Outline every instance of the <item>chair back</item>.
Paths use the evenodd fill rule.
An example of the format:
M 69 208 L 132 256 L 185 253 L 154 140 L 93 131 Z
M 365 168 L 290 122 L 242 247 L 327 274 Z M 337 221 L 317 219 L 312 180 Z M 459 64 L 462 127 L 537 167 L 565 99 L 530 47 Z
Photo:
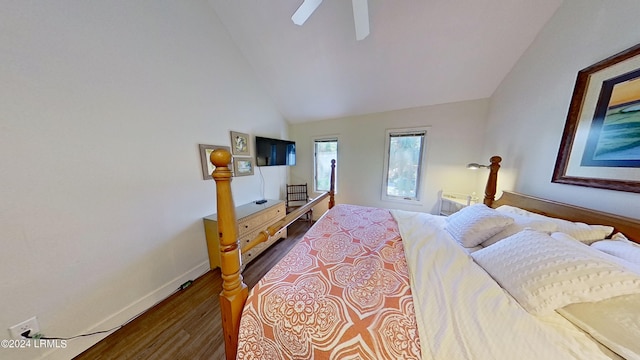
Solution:
M 288 207 L 297 205 L 301 205 L 301 203 L 305 203 L 309 201 L 309 198 L 307 188 L 307 183 L 303 184 L 297 184 L 291 185 L 287 184 L 287 188 L 286 205 Z

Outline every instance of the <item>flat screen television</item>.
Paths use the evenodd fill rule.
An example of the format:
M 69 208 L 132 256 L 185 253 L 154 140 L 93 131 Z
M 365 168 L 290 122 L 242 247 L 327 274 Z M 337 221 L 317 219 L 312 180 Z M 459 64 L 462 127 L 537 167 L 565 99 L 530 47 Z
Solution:
M 278 166 L 282 165 L 291 166 L 295 165 L 296 161 L 296 147 L 295 142 L 291 141 L 255 136 L 256 162 L 256 166 Z

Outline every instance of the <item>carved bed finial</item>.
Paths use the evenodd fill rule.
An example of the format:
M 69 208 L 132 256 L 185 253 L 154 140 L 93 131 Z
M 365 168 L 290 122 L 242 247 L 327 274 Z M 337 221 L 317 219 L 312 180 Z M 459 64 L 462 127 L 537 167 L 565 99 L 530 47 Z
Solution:
M 485 195 L 483 203 L 488 206 L 491 207 L 495 199 L 495 195 L 497 190 L 497 174 L 500 167 L 500 163 L 503 159 L 499 156 L 493 156 L 490 158 L 490 162 L 489 169 L 490 171 L 485 190 Z
M 232 177 L 232 173 L 228 166 L 232 158 L 230 153 L 223 149 L 215 149 L 210 156 L 210 160 L 215 167 L 212 176 L 216 183 L 218 230 L 219 234 L 222 286 L 223 290 L 220 295 L 220 305 L 222 316 L 222 325 L 225 344 L 225 351 L 227 359 L 234 359 L 237 346 L 237 337 L 239 329 L 241 313 L 249 291 L 241 275 L 241 261 L 239 245 L 237 234 L 237 227 L 234 202 L 232 196 L 230 184 Z

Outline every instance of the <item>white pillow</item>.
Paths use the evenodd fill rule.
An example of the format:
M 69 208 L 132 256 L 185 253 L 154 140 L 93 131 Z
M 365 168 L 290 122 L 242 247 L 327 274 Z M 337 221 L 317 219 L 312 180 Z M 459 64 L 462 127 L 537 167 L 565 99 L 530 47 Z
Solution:
M 508 226 L 498 233 L 494 235 L 480 244 L 484 247 L 489 246 L 501 240 L 517 233 L 525 229 L 532 229 L 550 234 L 558 229 L 558 225 L 554 222 L 542 219 L 533 218 L 526 216 L 519 215 L 511 213 L 505 213 L 514 219 L 514 223 Z
M 602 250 L 602 248 L 606 248 L 610 247 L 605 243 L 597 246 L 593 246 L 597 243 L 602 242 L 609 242 L 612 240 L 602 240 L 591 243 L 591 248 L 599 250 L 597 252 L 598 255 L 616 263 L 629 270 L 637 274 L 640 274 L 640 262 L 634 263 L 623 258 L 617 256 L 613 254 L 609 251 Z M 558 239 L 567 239 L 573 241 L 578 241 L 567 234 L 558 232 L 551 233 L 551 238 Z
M 448 217 L 445 228 L 452 236 L 457 241 L 465 247 L 470 248 L 478 245 L 492 236 L 501 231 L 507 226 L 514 222 L 513 218 L 502 214 L 491 208 L 483 204 L 475 204 L 464 208 Z
M 638 244 L 628 239 L 624 234 L 620 232 L 616 232 L 616 233 L 612 235 L 611 240 L 623 241 L 635 244 Z
M 509 213 L 527 217 L 550 221 L 556 223 L 558 227 L 557 231 L 565 233 L 582 242 L 589 244 L 595 241 L 604 239 L 613 233 L 614 228 L 610 226 L 600 225 L 591 225 L 579 222 L 572 222 L 567 220 L 546 216 L 508 205 L 503 205 L 495 209 L 500 212 L 508 214 Z
M 640 275 L 629 271 L 620 265 L 602 258 L 595 250 L 579 242 L 560 238 L 555 239 L 544 233 L 528 230 L 524 230 L 493 245 L 472 253 L 471 257 L 481 266 L 528 311 L 535 315 L 546 315 L 561 307 L 574 303 L 597 301 L 620 295 L 640 293 Z
M 612 255 L 630 262 L 640 266 L 640 244 L 629 242 L 624 241 L 608 240 L 601 240 L 591 244 L 591 248 L 592 247 L 608 254 Z
M 595 242 L 590 246 L 601 251 L 631 262 L 640 265 L 640 244 L 625 241 L 613 240 L 603 240 Z

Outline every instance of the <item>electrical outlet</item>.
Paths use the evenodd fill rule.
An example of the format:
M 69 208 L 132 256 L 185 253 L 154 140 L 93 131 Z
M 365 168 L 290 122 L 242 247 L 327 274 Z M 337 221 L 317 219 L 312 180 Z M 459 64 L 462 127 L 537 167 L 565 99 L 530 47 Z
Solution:
M 29 330 L 31 337 L 40 331 L 39 325 L 36 317 L 35 316 L 31 318 L 13 326 L 9 328 L 9 330 L 13 339 L 20 339 L 22 338 L 21 334 Z

